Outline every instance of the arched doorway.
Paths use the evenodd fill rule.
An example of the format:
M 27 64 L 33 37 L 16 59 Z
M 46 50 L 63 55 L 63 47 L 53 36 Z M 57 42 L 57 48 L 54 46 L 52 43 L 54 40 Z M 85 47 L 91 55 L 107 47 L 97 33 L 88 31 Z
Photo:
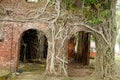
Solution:
M 72 35 L 73 36 L 69 39 L 68 46 L 68 59 L 73 58 L 74 58 L 74 62 L 75 60 L 76 62 L 81 64 L 84 65 L 88 65 L 89 63 L 90 48 L 90 33 L 86 33 L 83 31 L 79 31 L 81 32 L 76 32 L 76 34 Z
M 19 66 L 20 68 L 18 68 L 24 70 L 24 68 L 22 68 L 21 67 L 22 64 L 22 67 L 25 67 L 27 65 L 28 68 L 29 66 L 29 65 L 35 68 L 35 64 L 37 67 L 37 68 L 41 66 L 39 65 L 38 67 L 38 64 L 40 64 L 44 65 L 44 69 L 45 68 L 45 64 L 47 56 L 47 52 L 48 44 L 47 39 L 43 32 L 40 31 L 35 29 L 31 29 L 24 31 L 21 36 L 20 41 L 20 49 L 19 53 L 20 51 L 19 56 Z
M 90 55 L 90 48 L 91 38 L 91 34 L 89 32 L 79 31 L 77 32 L 73 35 L 71 37 L 68 42 L 68 62 L 69 60 L 68 69 L 68 75 L 72 77 L 79 76 L 84 76 L 92 74 L 93 70 L 94 70 L 94 66 L 89 65 L 91 64 L 90 60 L 91 62 L 90 58 L 91 60 Z

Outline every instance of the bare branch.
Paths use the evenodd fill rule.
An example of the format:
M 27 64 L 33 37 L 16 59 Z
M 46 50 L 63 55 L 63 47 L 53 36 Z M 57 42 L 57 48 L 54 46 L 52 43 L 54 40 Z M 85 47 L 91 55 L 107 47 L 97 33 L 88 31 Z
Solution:
M 64 63 L 68 64 L 68 62 L 63 59 L 62 59 L 57 56 L 56 57 L 57 59 Z
M 63 29 L 64 28 L 60 27 L 58 32 L 56 33 L 55 38 L 57 38 L 59 34 Z
M 95 29 L 86 24 L 82 23 L 76 23 L 73 25 L 78 26 L 83 26 L 91 30 L 92 31 L 101 35 L 105 41 L 107 45 L 110 45 L 108 41 L 105 37 L 103 33 L 99 31 L 98 31 Z

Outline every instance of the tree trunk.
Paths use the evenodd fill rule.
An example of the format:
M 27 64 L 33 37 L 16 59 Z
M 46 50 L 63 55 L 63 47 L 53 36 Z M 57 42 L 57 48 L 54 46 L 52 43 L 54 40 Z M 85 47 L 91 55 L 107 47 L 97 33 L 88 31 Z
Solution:
M 47 62 L 45 63 L 47 63 L 46 68 L 46 75 L 52 76 L 56 75 L 54 76 L 67 76 L 66 67 L 67 69 L 67 62 L 68 64 L 67 59 L 67 55 L 64 53 L 67 53 L 67 41 L 69 40 L 65 39 L 66 40 L 63 39 L 63 40 L 62 39 L 58 39 L 60 40 L 56 40 L 56 42 L 54 43 L 56 43 L 55 47 L 51 47 L 54 45 L 50 43 L 47 44 L 49 45 L 48 48 Z M 53 53 L 54 52 L 50 49 L 55 48 L 55 52 Z M 64 42 L 62 41 L 65 40 L 64 41 Z
M 96 74 L 95 72 L 96 76 L 97 79 L 106 80 L 115 80 L 114 77 L 115 72 L 115 68 L 114 64 L 115 66 L 114 57 L 114 43 L 112 43 L 112 46 L 108 46 L 105 42 L 101 37 L 102 36 L 97 36 L 96 41 L 96 49 L 97 53 L 96 58 L 96 66 L 95 70 Z
M 46 65 L 47 63 L 46 67 L 46 71 L 45 74 L 48 75 L 54 76 L 52 75 L 59 76 L 68 76 L 67 73 L 66 68 L 67 70 L 67 62 L 68 64 L 67 60 L 67 56 L 66 54 L 68 50 L 67 49 L 68 43 L 68 39 L 67 35 L 68 37 L 67 33 L 68 33 L 66 29 L 63 27 L 62 28 L 64 29 L 59 28 L 59 29 L 58 33 L 56 33 L 55 32 L 56 29 L 55 28 L 54 26 L 51 30 L 51 36 L 48 37 L 48 51 L 47 60 Z M 61 30 L 62 31 L 60 32 L 59 32 L 60 30 Z M 59 35 L 57 34 L 59 33 L 60 34 Z
M 109 14 L 109 15 L 103 23 L 97 26 L 100 30 L 102 28 L 101 34 L 99 34 L 95 33 L 94 36 L 95 34 L 96 48 L 97 52 L 96 61 L 96 66 L 95 71 L 96 75 L 96 79 L 105 80 L 117 80 L 115 76 L 115 58 L 114 60 L 115 54 L 114 50 L 116 39 L 116 27 L 115 12 L 116 1 L 114 0 L 112 0 L 110 3 L 111 4 L 107 4 L 109 3 L 109 1 L 105 4 L 108 5 L 110 5 Z
M 96 38 L 96 47 L 97 47 L 96 68 L 95 68 L 96 79 L 95 80 L 116 80 L 114 79 L 114 75 L 115 75 L 114 64 L 116 63 L 114 62 L 114 45 L 115 45 L 115 38 L 117 38 L 115 37 L 117 35 L 115 34 L 116 33 L 116 26 L 114 25 L 115 24 L 115 21 L 112 20 L 114 19 L 115 16 L 114 13 L 115 11 L 114 10 L 116 9 L 114 7 L 115 7 L 115 0 L 112 0 L 113 1 L 106 0 L 101 2 L 99 1 L 92 2 L 92 1 L 88 1 L 88 2 L 86 0 L 84 0 L 83 4 L 84 3 L 84 5 L 82 5 L 82 7 L 85 7 L 85 8 L 82 9 L 85 9 L 85 11 L 83 11 L 83 14 L 85 14 L 85 15 L 83 15 L 86 19 L 85 19 L 85 23 L 87 23 L 88 20 L 89 25 L 91 24 L 92 27 L 86 26 L 85 24 L 84 26 L 86 26 L 87 29 L 90 29 L 90 32 L 93 33 L 93 35 L 96 35 L 94 36 Z M 63 46 L 66 37 L 65 35 L 63 35 L 65 33 L 65 31 L 67 31 L 68 29 L 65 29 L 64 27 L 61 27 L 62 29 L 59 30 L 57 31 L 56 28 L 54 24 L 51 24 L 53 27 L 51 28 L 51 36 L 50 37 L 52 38 L 48 41 L 48 44 L 49 44 L 49 50 L 48 51 L 49 53 L 48 53 L 48 57 L 47 57 L 47 68 L 46 68 L 46 71 L 48 74 L 54 74 L 54 75 L 61 74 L 61 75 L 65 75 L 68 74 L 66 73 L 66 68 L 65 67 L 66 65 L 65 65 L 66 61 L 65 58 L 66 56 L 65 56 L 65 53 L 66 53 L 65 48 L 64 48 L 65 46 Z M 88 56 L 85 56 L 89 54 L 86 51 L 89 51 L 89 49 L 85 49 L 87 47 L 87 48 L 90 48 L 88 47 L 88 43 L 85 42 L 88 42 L 87 37 L 84 38 L 84 37 L 80 37 L 83 40 L 79 42 L 81 44 L 78 47 L 81 47 L 81 49 L 78 50 L 79 53 L 78 54 L 76 54 L 76 58 L 75 57 L 76 61 L 81 62 L 82 64 L 87 64 Z M 91 3 L 88 4 L 88 2 L 91 2 Z M 76 26 L 71 24 L 72 26 Z M 86 4 L 85 4 L 85 1 L 86 1 Z M 86 10 L 86 7 L 88 10 Z M 66 33 L 66 35 L 69 33 Z M 70 22 L 71 23 L 72 20 Z M 73 17 L 72 17 L 73 20 Z M 59 26 L 59 25 L 56 25 Z
M 77 44 L 78 42 L 78 45 L 76 45 L 77 47 L 77 53 L 75 53 L 75 61 L 79 63 L 84 65 L 88 65 L 89 63 L 90 47 L 90 37 L 89 33 L 81 32 L 79 32 L 78 35 L 77 39 L 78 37 L 78 39 L 76 43 Z

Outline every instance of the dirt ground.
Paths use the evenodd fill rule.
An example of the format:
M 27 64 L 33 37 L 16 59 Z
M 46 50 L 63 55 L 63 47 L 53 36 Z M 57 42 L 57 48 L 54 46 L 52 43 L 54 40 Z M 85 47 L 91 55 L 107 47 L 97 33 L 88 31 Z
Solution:
M 83 66 L 74 62 L 72 62 L 69 64 L 68 65 L 68 71 L 67 69 L 68 75 L 70 77 L 57 77 L 53 76 L 55 77 L 49 76 L 49 77 L 47 76 L 43 77 L 43 74 L 45 70 L 45 63 L 43 64 L 33 63 L 21 64 L 19 70 L 18 69 L 18 73 L 15 74 L 14 72 L 13 77 L 13 79 L 11 80 L 96 80 L 94 77 L 94 73 L 93 75 L 95 67 L 94 66 L 94 60 L 92 60 L 89 66 Z M 117 75 L 116 75 L 118 79 L 119 80 L 120 80 L 120 76 L 119 78 L 120 72 L 120 66 L 119 68 L 120 64 L 120 61 L 116 61 L 116 71 Z
M 18 73 L 15 73 L 13 74 L 14 78 L 13 80 L 94 80 L 92 76 L 90 75 L 93 73 L 94 69 L 94 65 L 92 64 L 91 64 L 88 66 L 83 66 L 74 62 L 70 62 L 72 63 L 68 64 L 68 71 L 67 69 L 68 75 L 70 77 L 49 77 L 51 76 L 47 77 L 44 77 L 42 76 L 45 70 L 45 62 L 44 64 L 32 63 L 28 63 L 24 64 L 22 63 L 19 67 Z
M 94 66 L 93 65 L 85 66 L 79 64 L 74 62 L 73 62 L 68 65 L 68 69 L 67 73 L 68 71 L 68 76 L 73 77 L 82 77 L 89 76 L 93 73 L 94 69 Z

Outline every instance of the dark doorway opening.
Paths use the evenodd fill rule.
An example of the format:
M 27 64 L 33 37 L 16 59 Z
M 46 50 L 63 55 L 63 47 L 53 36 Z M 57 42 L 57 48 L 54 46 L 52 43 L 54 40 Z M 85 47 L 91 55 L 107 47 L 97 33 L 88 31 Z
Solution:
M 77 34 L 71 35 L 73 36 L 69 39 L 68 46 L 68 59 L 70 59 L 71 61 L 71 59 L 80 64 L 84 65 L 88 65 L 89 63 L 90 49 L 90 33 L 86 33 L 83 31 L 79 32 L 75 33 Z
M 22 34 L 22 37 L 20 43 L 21 43 L 20 48 L 21 46 L 20 51 L 20 61 L 25 62 L 35 62 L 40 61 L 40 62 L 45 59 L 46 59 L 47 55 L 47 46 L 48 48 L 47 40 L 46 36 L 41 32 L 37 30 L 33 29 L 30 29 L 26 31 Z
M 43 66 L 43 63 L 45 68 L 46 57 L 47 59 L 47 54 L 48 44 L 47 39 L 43 32 L 40 31 L 35 29 L 30 29 L 24 32 L 23 33 L 21 36 L 20 44 L 20 48 L 19 63 L 20 65 L 19 66 L 20 68 L 18 69 L 25 69 L 20 67 L 20 66 L 25 67 L 27 64 L 27 67 L 34 66 L 35 66 L 35 65 L 40 68 L 40 65 L 36 65 L 37 64 L 42 64 Z M 29 64 L 31 65 L 28 65 Z
M 90 65 L 90 46 L 91 34 L 89 33 L 83 32 L 85 31 L 79 31 L 81 32 L 77 32 L 73 35 L 72 36 L 69 40 L 68 43 L 68 62 L 69 60 L 68 69 L 68 75 L 72 77 L 77 76 L 84 76 L 92 74 L 92 73 L 94 69 L 94 67 Z

